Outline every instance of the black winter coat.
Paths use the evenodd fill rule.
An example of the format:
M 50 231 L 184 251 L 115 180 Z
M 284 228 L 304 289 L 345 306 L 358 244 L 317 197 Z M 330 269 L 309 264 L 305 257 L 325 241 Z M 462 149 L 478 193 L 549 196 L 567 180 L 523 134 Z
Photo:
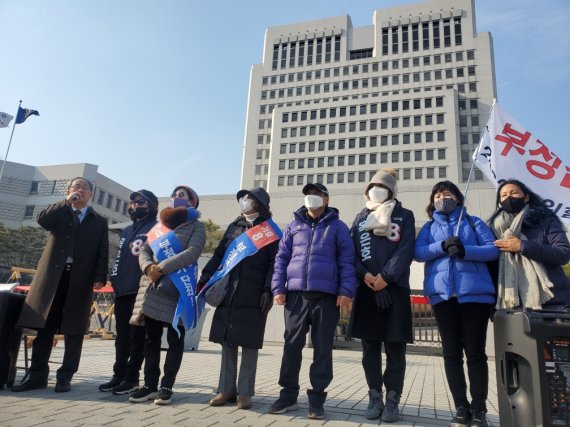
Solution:
M 125 228 L 121 235 L 119 242 L 119 246 L 114 265 L 110 275 L 110 280 L 116 296 L 136 295 L 138 291 L 140 279 L 142 275 L 138 258 L 143 246 L 147 239 L 147 234 L 153 227 L 156 223 L 156 217 L 137 221 Z
M 415 248 L 415 220 L 412 211 L 403 208 L 399 201 L 391 214 L 391 236 L 376 236 L 372 231 L 368 231 L 361 228 L 370 212 L 366 208 L 356 216 L 351 229 L 351 234 L 355 248 L 355 265 L 358 281 L 357 291 L 352 310 L 348 334 L 353 337 L 364 339 L 391 342 L 413 342 L 409 276 Z M 368 272 L 374 275 L 380 274 L 389 285 L 387 289 L 392 300 L 391 306 L 383 312 L 377 307 L 373 291 L 364 284 L 364 277 Z
M 564 229 L 559 219 L 549 211 L 541 209 L 531 208 L 524 219 L 521 231 L 528 239 L 521 242 L 521 252 L 523 256 L 541 263 L 544 267 L 550 280 L 555 285 L 552 289 L 554 297 L 544 305 L 570 305 L 570 279 L 565 274 L 562 267 L 570 261 L 570 244 Z
M 262 314 L 260 305 L 261 297 L 264 292 L 270 292 L 274 261 L 279 242 L 275 241 L 264 247 L 256 253 L 243 260 L 230 271 L 229 290 L 224 300 L 215 310 L 209 337 L 210 341 L 234 347 L 239 346 L 254 349 L 262 348 L 267 317 Z M 213 275 L 220 265 L 229 244 L 247 229 L 247 223 L 244 217 L 240 216 L 233 223 L 229 225 L 212 258 L 204 268 L 202 273 Z M 257 225 L 266 219 L 258 218 L 253 225 Z

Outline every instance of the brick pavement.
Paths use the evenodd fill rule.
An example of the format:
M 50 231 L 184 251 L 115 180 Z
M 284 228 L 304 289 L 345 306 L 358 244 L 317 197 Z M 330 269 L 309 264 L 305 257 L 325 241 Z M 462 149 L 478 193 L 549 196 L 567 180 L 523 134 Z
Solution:
M 260 354 L 255 396 L 251 410 L 238 410 L 235 404 L 216 408 L 206 405 L 213 395 L 218 379 L 220 358 L 218 345 L 202 341 L 198 351 L 185 353 L 181 370 L 176 381 L 172 405 L 162 407 L 149 403 L 130 404 L 127 397 L 98 392 L 97 386 L 109 378 L 114 358 L 113 341 L 93 339 L 85 341 L 80 369 L 73 380 L 71 393 L 57 394 L 53 392 L 57 365 L 53 364 L 48 389 L 15 394 L 7 390 L 0 391 L 0 426 L 52 426 L 127 425 L 131 426 L 172 425 L 207 426 L 215 425 L 264 426 L 344 425 L 349 426 L 382 424 L 379 420 L 367 420 L 361 415 L 367 404 L 367 388 L 361 364 L 361 352 L 354 350 L 334 350 L 334 379 L 328 390 L 328 398 L 325 405 L 326 419 L 321 421 L 307 420 L 308 401 L 304 391 L 309 387 L 308 376 L 311 354 L 311 349 L 305 349 L 301 378 L 300 409 L 283 415 L 272 415 L 267 413 L 270 404 L 275 400 L 279 390 L 277 383 L 282 347 L 278 345 L 266 345 Z M 407 426 L 447 426 L 452 416 L 453 404 L 445 382 L 442 357 L 423 354 L 409 354 L 404 393 L 400 405 L 402 420 L 394 425 Z M 494 425 L 499 425 L 494 363 L 490 361 L 489 421 Z M 52 361 L 61 360 L 63 346 L 61 342 L 53 351 Z

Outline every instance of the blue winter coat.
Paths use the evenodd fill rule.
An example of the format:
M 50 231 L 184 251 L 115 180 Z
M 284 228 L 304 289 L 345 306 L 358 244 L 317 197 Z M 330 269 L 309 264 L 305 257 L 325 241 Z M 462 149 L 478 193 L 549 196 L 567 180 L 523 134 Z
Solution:
M 274 295 L 282 294 L 293 291 L 313 291 L 350 297 L 354 296 L 356 284 L 354 264 L 354 248 L 348 227 L 339 218 L 337 209 L 328 207 L 318 222 L 314 223 L 307 217 L 307 210 L 304 206 L 294 213 L 295 220 L 287 227 L 279 244 L 278 252 L 275 259 L 274 273 L 272 279 L 272 291 Z
M 426 262 L 424 269 L 424 295 L 428 297 L 431 305 L 435 305 L 456 295 L 459 303 L 475 302 L 493 304 L 495 300 L 495 289 L 485 261 L 492 261 L 498 257 L 499 251 L 494 245 L 495 239 L 491 230 L 482 220 L 476 217 L 470 217 L 471 221 L 467 218 L 465 213 L 460 226 L 459 237 L 465 248 L 465 255 L 464 259 L 450 257 L 443 249 L 442 242 L 453 235 L 458 222 L 461 206 L 448 215 L 434 211 L 433 220 L 423 226 L 416 240 L 415 259 L 420 262 Z

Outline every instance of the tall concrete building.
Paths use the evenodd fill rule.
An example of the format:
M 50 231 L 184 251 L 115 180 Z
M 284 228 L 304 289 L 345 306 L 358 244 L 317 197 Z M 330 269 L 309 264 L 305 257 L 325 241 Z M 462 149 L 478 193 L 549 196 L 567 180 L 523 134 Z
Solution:
M 489 32 L 477 33 L 474 4 L 472 0 L 435 0 L 427 2 L 374 11 L 372 26 L 353 28 L 350 15 L 270 28 L 266 30 L 262 64 L 253 65 L 251 73 L 241 183 L 242 188 L 263 186 L 273 195 L 297 194 L 306 183 L 322 182 L 336 195 L 360 194 L 370 178 L 380 167 L 391 167 L 399 171 L 399 191 L 414 200 L 413 194 L 426 191 L 439 180 L 446 179 L 459 183 L 467 181 L 472 156 L 496 93 L 492 39 Z M 476 192 L 492 192 L 489 184 L 481 183 L 474 186 Z M 471 181 L 483 181 L 480 172 L 476 171 Z M 338 203 L 354 206 L 347 198 Z
M 127 211 L 131 190 L 103 175 L 98 172 L 98 166 L 86 163 L 43 166 L 34 166 L 10 162 L 6 163 L 0 186 L 0 222 L 8 228 L 18 228 L 22 226 L 37 226 L 36 215 L 46 207 L 64 198 L 72 178 L 79 176 L 85 177 L 93 183 L 94 189 L 91 204 L 96 211 L 107 219 L 110 224 L 120 223 L 130 221 Z

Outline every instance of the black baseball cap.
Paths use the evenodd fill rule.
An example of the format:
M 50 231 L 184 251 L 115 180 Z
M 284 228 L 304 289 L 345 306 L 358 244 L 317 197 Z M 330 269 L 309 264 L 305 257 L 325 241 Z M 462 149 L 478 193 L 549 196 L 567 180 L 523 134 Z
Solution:
M 137 191 L 130 194 L 130 201 L 134 200 L 137 195 L 138 195 L 148 202 L 154 204 L 156 207 L 159 204 L 158 199 L 155 195 L 155 194 L 148 190 L 143 189 L 138 191 Z
M 311 189 L 315 189 L 318 191 L 327 195 L 328 197 L 329 193 L 328 190 L 323 184 L 319 183 L 309 183 L 303 187 L 302 192 L 305 196 Z

